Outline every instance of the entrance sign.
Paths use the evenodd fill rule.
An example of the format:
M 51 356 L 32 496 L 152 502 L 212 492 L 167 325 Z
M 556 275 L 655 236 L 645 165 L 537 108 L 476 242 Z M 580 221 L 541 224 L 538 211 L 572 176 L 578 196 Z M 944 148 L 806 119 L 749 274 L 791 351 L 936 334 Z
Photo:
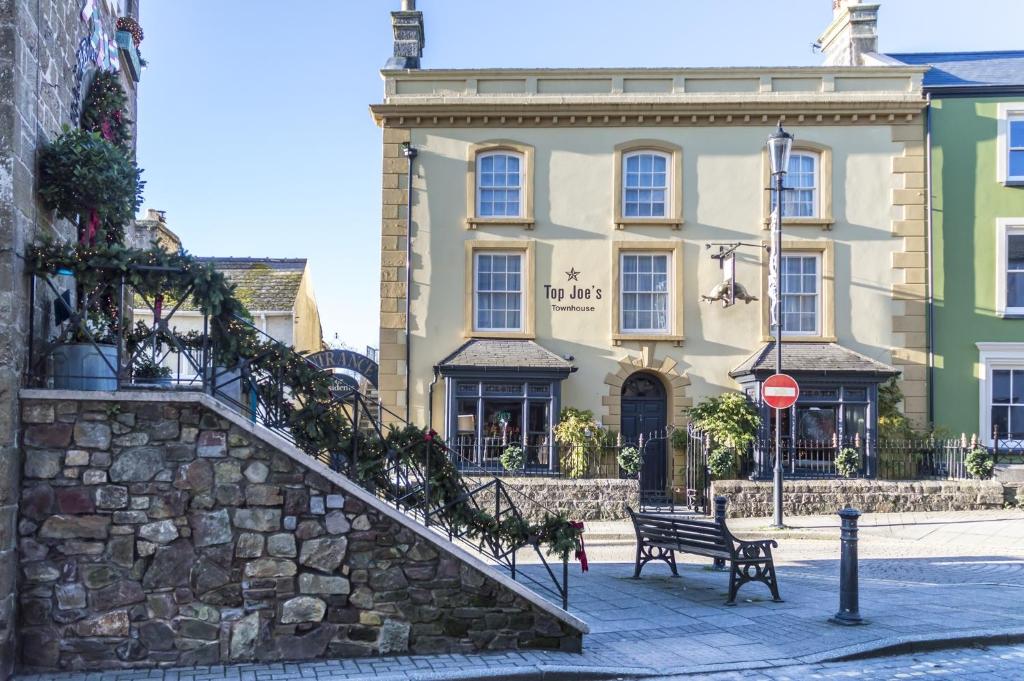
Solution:
M 378 364 L 371 359 L 354 351 L 333 349 L 309 355 L 307 359 L 321 369 L 328 369 L 337 368 L 350 370 L 366 378 L 369 383 L 375 388 L 377 387 L 378 373 Z
M 786 374 L 776 374 L 767 378 L 762 385 L 762 399 L 769 407 L 779 410 L 786 409 L 795 404 L 799 396 L 799 387 L 795 379 Z

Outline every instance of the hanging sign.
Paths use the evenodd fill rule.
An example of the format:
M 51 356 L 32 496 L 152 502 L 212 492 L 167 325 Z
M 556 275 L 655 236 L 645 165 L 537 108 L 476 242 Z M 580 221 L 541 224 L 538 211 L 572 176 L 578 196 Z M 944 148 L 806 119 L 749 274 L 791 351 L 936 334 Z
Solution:
M 770 407 L 778 410 L 787 409 L 797 402 L 799 395 L 799 386 L 795 379 L 786 374 L 775 374 L 767 378 L 762 385 L 762 400 Z
M 378 364 L 368 357 L 349 350 L 332 349 L 309 355 L 307 359 L 321 369 L 328 369 L 337 368 L 349 370 L 366 378 L 373 387 L 377 388 L 378 370 Z

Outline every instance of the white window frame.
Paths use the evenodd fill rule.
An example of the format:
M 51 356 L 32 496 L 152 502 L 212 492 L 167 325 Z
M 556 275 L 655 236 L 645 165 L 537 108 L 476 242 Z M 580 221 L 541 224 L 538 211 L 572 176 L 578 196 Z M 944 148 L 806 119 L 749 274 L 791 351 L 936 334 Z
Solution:
M 996 279 L 995 286 L 996 298 L 994 307 L 998 316 L 1024 316 L 1024 307 L 1009 307 L 1007 303 L 1008 288 L 1007 284 L 1008 274 L 1008 239 L 1010 235 L 1024 235 L 1024 217 L 1018 218 L 999 218 L 996 222 L 996 241 L 994 270 Z
M 621 159 L 621 185 L 620 189 L 622 218 L 628 220 L 670 219 L 674 214 L 673 197 L 673 154 L 659 149 L 638 148 L 623 152 Z M 632 189 L 647 189 L 664 191 L 664 209 L 662 215 L 638 216 L 627 215 L 627 192 L 630 188 L 627 183 L 628 176 L 627 165 L 630 158 L 645 155 L 661 157 L 665 163 L 665 185 L 657 187 L 636 187 Z
M 482 151 L 476 155 L 475 191 L 476 195 L 476 217 L 488 220 L 500 220 L 504 218 L 512 218 L 519 219 L 524 217 L 526 195 L 525 182 L 526 160 L 524 153 L 507 149 L 495 149 L 488 151 Z M 519 186 L 496 186 L 484 187 L 482 183 L 482 163 L 485 158 L 492 158 L 498 156 L 513 157 L 519 161 Z M 481 192 L 485 189 L 510 190 L 514 189 L 519 192 L 518 209 L 516 215 L 483 215 L 481 208 L 483 204 Z
M 673 252 L 656 250 L 647 251 L 637 250 L 624 250 L 619 253 L 619 274 L 620 278 L 618 295 L 619 319 L 619 332 L 624 335 L 671 335 L 674 327 L 673 293 Z M 625 322 L 626 313 L 625 298 L 627 292 L 624 285 L 626 272 L 625 261 L 626 257 L 641 257 L 644 256 L 658 256 L 666 258 L 665 276 L 666 280 L 666 289 L 664 294 L 655 291 L 647 292 L 634 291 L 629 293 L 650 293 L 654 295 L 664 295 L 666 300 L 666 323 L 664 328 L 627 328 Z
M 499 333 L 503 332 L 516 333 L 523 333 L 525 326 L 525 285 L 524 281 L 526 253 L 519 250 L 493 250 L 487 249 L 473 253 L 473 286 L 472 327 L 473 331 Z M 519 327 L 483 327 L 478 324 L 479 298 L 481 293 L 513 293 L 517 291 L 507 290 L 500 291 L 494 290 L 480 291 L 478 275 L 480 258 L 484 256 L 517 256 L 519 260 L 519 286 L 518 290 L 519 300 Z
M 817 219 L 821 218 L 821 177 L 822 155 L 819 151 L 801 149 L 794 149 L 790 157 L 790 166 L 796 159 L 804 157 L 812 159 L 814 164 L 813 173 L 813 182 L 811 187 L 800 187 L 794 189 L 805 190 L 810 189 L 812 193 L 812 215 L 794 215 L 785 213 L 786 197 L 791 194 L 792 189 L 788 183 L 792 173 L 788 168 L 784 178 L 787 189 L 783 194 L 784 220 Z M 774 212 L 776 198 L 775 191 L 770 191 L 769 210 Z
M 1010 145 L 1009 124 L 1012 119 L 1024 120 L 1024 102 L 998 104 L 997 111 L 998 130 L 997 135 L 997 181 L 1009 185 L 1017 185 L 1024 184 L 1024 176 L 1010 176 L 1009 171 L 1009 156 L 1011 149 Z
M 788 258 L 811 258 L 816 262 L 815 327 L 812 331 L 794 331 L 787 329 L 783 326 L 783 339 L 787 336 L 802 336 L 817 337 L 822 336 L 824 284 L 823 267 L 823 254 L 819 251 L 791 251 L 783 250 L 782 255 L 783 261 Z M 779 272 L 779 285 L 780 295 L 783 295 L 781 289 L 784 276 L 782 272 Z M 784 294 L 791 295 L 805 296 L 808 294 Z M 782 307 L 780 303 L 780 315 L 782 315 Z
M 978 369 L 980 373 L 977 377 L 979 385 L 979 438 L 989 446 L 993 446 L 991 411 L 992 371 L 997 370 L 1024 370 L 1024 342 L 979 342 L 975 344 L 979 351 Z M 1019 444 L 1024 445 L 1024 441 Z

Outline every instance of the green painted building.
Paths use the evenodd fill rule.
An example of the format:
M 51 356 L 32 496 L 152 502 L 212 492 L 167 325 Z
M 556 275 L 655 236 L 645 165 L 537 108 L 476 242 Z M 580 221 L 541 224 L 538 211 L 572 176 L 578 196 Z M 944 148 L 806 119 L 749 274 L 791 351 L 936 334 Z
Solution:
M 929 347 L 929 409 L 933 424 L 961 433 L 976 433 L 989 445 L 995 428 L 1002 438 L 1024 439 L 1024 51 L 1003 52 L 894 54 L 888 56 L 903 63 L 933 67 L 925 74 L 924 89 L 930 100 L 926 140 L 930 140 L 928 157 L 931 204 L 929 215 Z

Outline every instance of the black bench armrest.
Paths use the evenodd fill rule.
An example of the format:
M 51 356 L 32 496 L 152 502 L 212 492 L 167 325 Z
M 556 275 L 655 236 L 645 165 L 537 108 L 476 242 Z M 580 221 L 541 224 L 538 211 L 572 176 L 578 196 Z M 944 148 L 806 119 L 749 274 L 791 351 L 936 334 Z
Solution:
M 768 539 L 747 541 L 734 538 L 737 544 L 736 555 L 738 559 L 746 559 L 750 560 L 765 559 L 772 561 L 772 553 L 771 548 L 778 548 L 778 542 L 773 539 Z

